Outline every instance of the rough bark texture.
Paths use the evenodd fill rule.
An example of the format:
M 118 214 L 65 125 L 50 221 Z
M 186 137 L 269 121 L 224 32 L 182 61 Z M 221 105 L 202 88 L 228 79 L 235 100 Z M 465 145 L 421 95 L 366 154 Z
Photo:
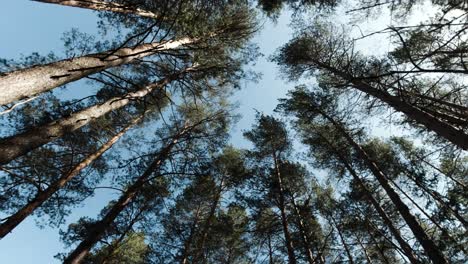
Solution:
M 113 2 L 94 0 L 33 0 L 33 1 L 45 3 L 56 4 L 73 7 L 88 9 L 99 11 L 105 11 L 121 13 L 126 14 L 132 14 L 137 15 L 142 17 L 146 17 L 155 19 L 158 18 L 158 15 L 152 12 L 148 11 L 128 5 L 121 4 Z
M 53 140 L 78 129 L 109 112 L 125 106 L 133 100 L 144 97 L 156 89 L 162 87 L 190 69 L 190 68 L 169 76 L 153 84 L 147 86 L 135 92 L 129 93 L 125 96 L 112 98 L 104 103 L 90 107 L 66 117 L 38 127 L 33 128 L 23 133 L 5 138 L 0 140 L 0 165 L 5 164 L 18 157 L 24 155 L 33 150 Z
M 38 193 L 34 199 L 8 218 L 5 222 L 0 225 L 0 238 L 4 237 L 9 233 L 27 217 L 30 215 L 56 192 L 77 175 L 85 168 L 100 157 L 116 143 L 128 130 L 140 121 L 142 117 L 140 117 L 135 119 L 126 127 L 104 144 L 95 152 L 88 156 L 67 173 L 51 184 L 44 190 Z
M 45 92 L 60 86 L 112 67 L 122 65 L 131 62 L 136 59 L 155 54 L 160 51 L 174 49 L 193 42 L 191 38 L 183 38 L 178 40 L 168 41 L 161 43 L 153 43 L 143 44 L 130 48 L 123 48 L 112 51 L 63 60 L 43 65 L 38 65 L 28 68 L 7 73 L 0 78 L 0 106 Z
M 441 251 L 436 245 L 428 236 L 415 217 L 410 211 L 406 204 L 401 199 L 398 194 L 390 185 L 385 174 L 360 146 L 343 128 L 343 127 L 329 116 L 324 113 L 320 113 L 334 125 L 353 148 L 357 154 L 367 166 L 385 191 L 412 232 L 432 262 L 437 263 L 448 263 Z
M 175 135 L 169 144 L 164 147 L 142 175 L 124 192 L 108 212 L 88 234 L 86 238 L 78 245 L 76 249 L 72 251 L 68 257 L 64 260 L 64 264 L 79 264 L 91 249 L 99 240 L 104 233 L 117 217 L 136 196 L 151 175 L 156 172 L 168 157 L 173 147 L 177 144 L 178 140 L 186 134 L 189 130 L 186 126 L 182 131 Z

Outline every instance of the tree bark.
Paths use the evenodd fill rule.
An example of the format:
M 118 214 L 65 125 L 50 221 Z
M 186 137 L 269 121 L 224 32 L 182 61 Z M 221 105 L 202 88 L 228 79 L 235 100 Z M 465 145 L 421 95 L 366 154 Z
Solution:
M 362 147 L 345 131 L 343 127 L 332 118 L 325 113 L 321 112 L 322 115 L 334 125 L 353 148 L 372 173 L 383 188 L 411 230 L 415 237 L 421 245 L 428 256 L 434 263 L 448 263 L 441 251 L 434 242 L 428 236 L 415 217 L 410 211 L 406 204 L 401 199 L 395 190 L 391 187 L 385 174 L 378 166 L 368 155 Z
M 44 125 L 36 127 L 22 133 L 2 139 L 0 139 L 0 165 L 5 164 L 20 156 L 24 155 L 33 150 L 68 133 L 72 132 L 84 126 L 109 112 L 123 107 L 136 99 L 141 99 L 155 90 L 164 86 L 193 68 L 189 68 L 169 76 L 157 82 L 147 86 L 135 92 L 132 92 L 122 97 L 114 97 L 101 104 L 92 106 L 73 114 L 68 117 L 60 119 Z
M 88 9 L 99 11 L 106 11 L 127 14 L 132 14 L 144 17 L 155 19 L 159 17 L 156 13 L 144 10 L 130 5 L 126 5 L 118 3 L 106 1 L 98 0 L 33 0 L 33 1 L 45 3 L 55 4 L 73 7 Z
M 285 205 L 284 190 L 283 188 L 281 174 L 279 168 L 278 159 L 275 152 L 274 151 L 272 155 L 273 157 L 276 175 L 279 187 L 279 204 L 278 206 L 280 211 L 283 230 L 288 256 L 288 260 L 289 264 L 295 264 L 297 263 L 291 238 L 288 225 L 288 222 L 285 210 Z
M 9 233 L 27 217 L 31 214 L 55 193 L 77 175 L 85 168 L 100 157 L 116 143 L 128 130 L 140 121 L 143 117 L 139 117 L 135 119 L 128 125 L 104 144 L 95 152 L 88 156 L 67 173 L 51 184 L 43 191 L 38 192 L 34 199 L 24 206 L 14 214 L 9 217 L 5 222 L 0 225 L 0 239 L 4 237 Z
M 187 134 L 190 129 L 186 126 L 172 138 L 171 142 L 166 145 L 159 153 L 143 174 L 124 192 L 103 218 L 98 222 L 88 234 L 86 238 L 74 249 L 64 261 L 64 264 L 79 264 L 91 249 L 99 240 L 108 228 L 122 211 L 124 210 L 129 203 L 131 203 L 151 175 L 157 171 L 169 156 L 172 149 L 177 143 L 180 138 Z
M 28 68 L 7 73 L 0 77 L 0 106 L 19 100 L 33 96 L 53 89 L 57 87 L 80 79 L 89 75 L 94 74 L 109 68 L 118 66 L 129 63 L 137 59 L 154 54 L 160 51 L 175 49 L 194 42 L 194 39 L 187 38 L 157 43 L 153 43 L 143 44 L 129 48 L 125 48 L 94 54 L 87 55 L 80 57 L 67 59 L 43 65 L 38 65 Z

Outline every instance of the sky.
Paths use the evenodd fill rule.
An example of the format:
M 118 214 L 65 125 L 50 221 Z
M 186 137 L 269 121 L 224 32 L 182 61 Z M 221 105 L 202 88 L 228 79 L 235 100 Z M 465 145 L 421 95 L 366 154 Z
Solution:
M 62 39 L 63 33 L 77 27 L 83 32 L 91 34 L 97 33 L 97 14 L 89 10 L 46 4 L 25 0 L 2 0 L 0 11 L 0 58 L 13 59 L 35 52 L 45 55 L 52 51 L 62 55 L 64 50 Z M 274 24 L 265 18 L 263 29 L 256 35 L 253 41 L 259 46 L 262 55 L 251 69 L 261 74 L 262 78 L 257 83 L 243 81 L 241 90 L 235 93 L 233 100 L 238 101 L 239 105 L 238 112 L 243 116 L 233 129 L 232 136 L 232 144 L 236 147 L 244 148 L 250 146 L 242 137 L 242 132 L 250 128 L 255 118 L 256 110 L 265 113 L 270 114 L 276 106 L 278 98 L 284 98 L 288 90 L 292 89 L 296 84 L 286 82 L 279 77 L 279 70 L 275 64 L 269 61 L 269 56 L 273 54 L 275 50 L 287 42 L 292 37 L 292 29 L 288 26 L 289 20 L 289 13 L 283 13 Z M 58 228 L 46 227 L 42 229 L 38 228 L 33 218 L 28 218 L 17 227 L 12 233 L 0 241 L 0 263 L 16 264 L 45 263 L 60 263 L 52 256 L 64 250 L 59 238 Z M 68 224 L 84 215 L 96 216 L 100 209 L 112 198 L 112 194 L 101 191 L 95 196 L 85 201 L 84 206 L 79 208 L 66 220 Z M 389 15 L 371 23 L 367 23 L 359 28 L 348 26 L 357 31 L 369 32 L 384 28 L 392 23 Z M 362 50 L 375 52 L 379 50 L 385 52 L 390 48 L 388 44 L 382 45 L 380 41 L 373 39 L 363 43 Z M 379 135 L 399 134 L 399 130 L 390 125 L 382 126 L 376 125 L 374 134 Z M 75 82 L 67 88 L 66 92 L 73 91 L 77 96 L 84 92 L 83 89 L 88 89 L 83 82 Z M 420 11 L 422 17 L 426 12 Z M 338 14 L 337 20 L 341 19 Z
M 16 59 L 23 55 L 27 55 L 35 51 L 46 56 L 51 50 L 61 55 L 64 51 L 62 39 L 63 33 L 77 27 L 83 32 L 92 34 L 97 32 L 97 16 L 94 12 L 87 10 L 40 3 L 26 0 L 2 0 L 0 11 L 0 34 L 2 38 L 0 44 L 0 58 L 9 59 Z M 275 64 L 269 62 L 268 57 L 279 47 L 290 39 L 292 31 L 288 26 L 289 20 L 288 14 L 283 14 L 276 23 L 266 22 L 262 31 L 256 34 L 254 41 L 259 45 L 260 51 L 264 56 L 260 58 L 252 69 L 262 74 L 262 79 L 256 83 L 244 82 L 243 88 L 234 95 L 234 100 L 239 101 L 239 112 L 243 117 L 233 129 L 232 144 L 237 147 L 245 147 L 249 145 L 242 138 L 242 131 L 250 128 L 255 118 L 255 110 L 266 113 L 271 113 L 276 106 L 278 98 L 284 97 L 288 89 L 293 88 L 293 84 L 282 81 L 277 75 L 278 70 Z M 13 231 L 13 232 L 0 241 L 0 263 L 17 264 L 37 264 L 60 263 L 52 256 L 64 250 L 59 238 L 59 229 L 47 227 L 41 229 L 36 226 L 35 219 L 28 218 Z M 93 216 L 109 201 L 109 194 L 99 194 L 85 201 L 85 207 L 78 208 L 67 220 L 68 224 L 85 214 Z M 82 84 L 76 83 L 66 89 L 70 90 L 77 90 Z

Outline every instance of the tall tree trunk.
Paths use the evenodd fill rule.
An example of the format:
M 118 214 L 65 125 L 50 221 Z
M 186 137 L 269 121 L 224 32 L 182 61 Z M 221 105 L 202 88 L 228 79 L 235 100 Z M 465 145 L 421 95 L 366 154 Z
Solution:
M 147 86 L 135 92 L 132 92 L 122 97 L 114 97 L 101 104 L 95 105 L 80 111 L 69 116 L 38 127 L 33 128 L 20 134 L 8 137 L 0 140 L 0 165 L 5 164 L 18 157 L 24 155 L 33 150 L 68 133 L 72 132 L 84 126 L 111 111 L 124 107 L 135 99 L 139 99 L 144 97 L 156 89 L 164 86 L 180 76 L 184 73 L 193 69 L 189 68 L 169 76 L 157 82 Z
M 67 173 L 51 184 L 43 191 L 38 192 L 34 199 L 8 218 L 5 222 L 0 225 L 0 239 L 4 237 L 9 233 L 27 217 L 31 214 L 61 188 L 84 169 L 101 156 L 115 144 L 128 130 L 140 121 L 143 118 L 141 117 L 135 119 L 128 125 L 104 144 L 95 152 L 88 156 Z
M 449 210 L 456 219 L 463 225 L 466 230 L 468 226 L 468 223 L 463 217 L 458 210 L 454 209 L 449 205 L 445 202 L 439 193 L 433 190 L 432 190 L 420 182 L 412 176 L 410 172 L 407 173 L 409 179 L 410 179 L 420 188 L 429 195 L 435 200 L 443 207 L 444 207 Z
M 151 43 L 143 44 L 129 48 L 123 48 L 100 53 L 87 55 L 80 57 L 67 59 L 43 65 L 38 65 L 28 68 L 7 73 L 0 77 L 0 106 L 45 92 L 60 86 L 112 67 L 114 67 L 129 63 L 137 59 L 154 54 L 158 52 L 177 48 L 195 42 L 190 38 L 180 38 L 182 39 L 168 41 L 159 43 Z
M 334 226 L 337 231 L 341 241 L 344 247 L 346 253 L 348 257 L 348 261 L 350 264 L 354 264 L 354 260 L 349 247 L 345 240 L 340 228 L 339 227 L 333 216 L 330 213 L 330 217 Z
M 93 228 L 87 235 L 87 236 L 69 255 L 64 261 L 64 264 L 76 264 L 80 263 L 98 241 L 117 217 L 126 207 L 130 203 L 131 203 L 151 175 L 157 171 L 169 156 L 172 149 L 177 143 L 180 138 L 187 134 L 190 129 L 186 126 L 178 133 L 171 140 L 158 154 L 142 175 L 124 192 L 107 213 Z
M 180 264 L 186 264 L 188 263 L 188 259 L 191 249 L 196 230 L 196 226 L 197 226 L 199 221 L 200 205 L 198 205 L 196 212 L 194 221 L 192 223 L 190 228 L 190 232 L 188 237 L 184 242 L 184 246 L 181 257 Z
M 455 145 L 465 150 L 468 150 L 468 135 L 461 130 L 457 129 L 450 125 L 438 119 L 432 115 L 420 110 L 404 101 L 400 97 L 392 95 L 385 91 L 383 91 L 373 87 L 364 81 L 357 79 L 350 75 L 322 63 L 318 63 L 319 66 L 348 81 L 352 84 L 353 87 L 384 102 L 396 110 L 405 114 L 410 119 L 424 126 L 429 130 L 434 132 L 440 136 L 446 139 Z
M 354 140 L 345 130 L 342 126 L 329 116 L 322 112 L 320 113 L 334 125 L 353 148 L 364 163 L 368 167 L 379 183 L 383 188 L 411 230 L 415 237 L 421 245 L 428 256 L 434 263 L 448 263 L 441 251 L 434 242 L 429 237 L 421 226 L 416 218 L 411 213 L 408 207 L 401 199 L 397 192 L 391 187 L 385 174 L 378 166 L 368 155 L 362 147 L 357 143 Z
M 392 234 L 395 238 L 402 249 L 412 264 L 417 264 L 421 263 L 416 257 L 410 245 L 404 240 L 399 231 L 394 225 L 392 221 L 376 199 L 375 199 L 370 191 L 354 169 L 343 155 L 333 145 L 325 136 L 319 135 L 332 149 L 336 156 L 345 167 L 356 182 L 362 187 L 365 194 L 381 218 Z
M 271 234 L 268 234 L 268 244 L 269 260 L 269 264 L 274 264 L 273 252 L 272 248 L 271 239 Z
M 368 253 L 366 248 L 362 243 L 362 242 L 360 238 L 356 233 L 355 236 L 358 243 L 363 251 L 363 252 L 368 264 L 372 264 L 372 262 L 371 258 Z
M 73 7 L 88 9 L 99 11 L 105 11 L 121 13 L 126 14 L 132 14 L 144 17 L 156 19 L 160 16 L 155 13 L 148 11 L 129 5 L 122 4 L 114 2 L 105 1 L 99 0 L 33 0 L 33 1 L 45 3 L 55 4 Z
M 199 251 L 195 257 L 193 262 L 196 263 L 202 263 L 202 259 L 204 258 L 204 249 L 206 241 L 208 237 L 209 230 L 211 226 L 214 215 L 215 217 L 216 210 L 218 207 L 219 202 L 221 198 L 224 186 L 224 178 L 223 178 L 212 202 L 209 213 L 206 219 L 201 232 L 201 239 Z
M 291 200 L 293 206 L 295 211 L 298 218 L 299 227 L 302 239 L 305 246 L 306 256 L 309 263 L 309 264 L 313 264 L 314 263 L 314 259 L 312 251 L 312 247 L 305 229 L 305 225 L 300 214 L 300 211 L 295 201 L 294 197 L 292 197 Z
M 294 249 L 291 237 L 289 230 L 287 216 L 285 210 L 285 203 L 284 192 L 280 170 L 279 166 L 279 162 L 277 156 L 274 151 L 272 155 L 274 162 L 275 170 L 279 188 L 279 204 L 278 206 L 280 211 L 283 230 L 288 256 L 288 260 L 289 264 L 295 264 L 297 263 L 294 251 Z

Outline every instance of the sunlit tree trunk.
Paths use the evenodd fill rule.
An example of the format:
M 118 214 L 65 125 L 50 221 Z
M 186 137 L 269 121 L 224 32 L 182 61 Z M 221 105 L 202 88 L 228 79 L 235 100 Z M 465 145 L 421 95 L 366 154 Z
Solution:
M 65 174 L 56 181 L 50 184 L 45 190 L 38 192 L 35 198 L 15 213 L 9 217 L 5 222 L 0 225 L 0 238 L 4 237 L 23 221 L 27 217 L 31 214 L 61 188 L 66 185 L 69 181 L 81 172 L 85 168 L 100 157 L 116 143 L 128 130 L 140 121 L 143 118 L 141 117 L 135 119 L 128 125 L 104 144 L 95 152 L 88 156 L 67 173 Z
M 129 5 L 122 4 L 114 2 L 95 0 L 33 0 L 33 1 L 45 3 L 55 4 L 73 7 L 88 9 L 99 11 L 105 11 L 121 13 L 126 14 L 133 14 L 138 16 L 156 19 L 158 15 L 152 12 L 148 11 Z
M 38 65 L 28 68 L 6 73 L 0 77 L 0 106 L 22 99 L 31 97 L 38 94 L 46 92 L 60 86 L 112 67 L 114 67 L 128 63 L 140 58 L 154 54 L 158 52 L 177 48 L 195 41 L 190 38 L 184 38 L 180 39 L 163 42 L 143 44 L 129 48 L 125 48 L 94 54 L 87 55 L 80 57 L 67 59 L 43 65 Z
M 64 264 L 76 264 L 80 263 L 98 241 L 121 212 L 125 209 L 127 205 L 131 203 L 141 189 L 145 184 L 149 177 L 159 170 L 160 167 L 169 156 L 171 151 L 181 138 L 189 132 L 190 128 L 186 126 L 172 138 L 172 139 L 158 154 L 147 168 L 143 174 L 139 176 L 137 180 L 131 185 L 127 189 L 113 205 L 106 214 L 87 235 L 84 239 L 69 255 L 64 261 Z
M 143 98 L 158 88 L 162 87 L 181 76 L 186 72 L 194 68 L 187 68 L 187 69 L 171 75 L 157 82 L 147 86 L 135 92 L 132 92 L 122 97 L 115 97 L 108 100 L 104 103 L 92 106 L 66 117 L 38 127 L 36 127 L 22 133 L 2 139 L 0 141 L 0 165 L 5 164 L 18 157 L 24 155 L 33 150 L 68 133 L 72 132 L 84 126 L 111 111 L 124 107 L 134 100 Z

